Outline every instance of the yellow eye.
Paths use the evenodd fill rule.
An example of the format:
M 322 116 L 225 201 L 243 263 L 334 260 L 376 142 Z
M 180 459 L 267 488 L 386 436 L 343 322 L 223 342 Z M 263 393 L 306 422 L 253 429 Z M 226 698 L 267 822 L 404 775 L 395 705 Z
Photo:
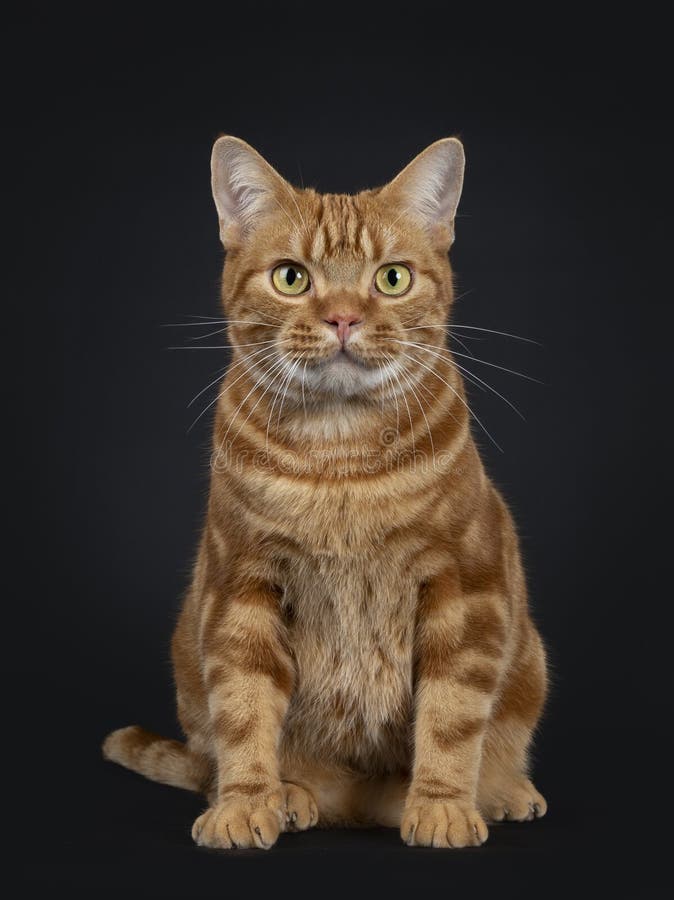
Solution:
M 308 273 L 306 269 L 300 265 L 292 263 L 288 263 L 277 266 L 272 273 L 272 281 L 276 289 L 280 292 L 287 295 L 298 295 L 304 293 L 310 287 L 310 281 Z
M 375 278 L 375 283 L 377 290 L 384 294 L 392 296 L 398 296 L 404 294 L 408 289 L 411 283 L 412 277 L 410 269 L 401 264 L 386 264 L 377 271 Z

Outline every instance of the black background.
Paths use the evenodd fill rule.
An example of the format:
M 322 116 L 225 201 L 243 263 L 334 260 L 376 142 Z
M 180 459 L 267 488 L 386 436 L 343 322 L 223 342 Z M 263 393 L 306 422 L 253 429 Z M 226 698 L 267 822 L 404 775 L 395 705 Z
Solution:
M 664 895 L 662 840 L 665 836 L 668 626 L 667 437 L 670 302 L 667 168 L 672 159 L 660 23 L 641 15 L 590 20 L 588 10 L 542 8 L 537 15 L 480 11 L 471 25 L 458 20 L 451 6 L 252 8 L 248 11 L 127 13 L 26 7 L 23 17 L 5 23 L 7 163 L 3 188 L 10 238 L 4 318 L 7 402 L 18 414 L 4 441 L 17 455 L 6 467 L 7 522 L 18 541 L 9 558 L 5 606 L 20 617 L 3 639 L 9 785 L 18 798 L 4 809 L 17 839 L 24 896 L 65 888 L 66 894 L 191 897 L 259 888 L 262 880 L 300 896 L 375 886 L 403 891 L 497 891 L 503 896 L 617 885 L 650 897 Z M 224 131 L 251 141 L 289 180 L 327 191 L 353 191 L 389 180 L 418 150 L 439 137 L 458 133 L 467 147 L 467 174 L 452 258 L 459 286 L 455 321 L 537 338 L 542 346 L 495 337 L 469 345 L 476 356 L 540 378 L 542 386 L 475 363 L 467 365 L 523 409 L 526 424 L 495 396 L 470 390 L 471 403 L 504 452 L 475 431 L 489 470 L 511 504 L 521 533 L 535 616 L 549 647 L 554 686 L 536 747 L 535 781 L 551 802 L 548 818 L 532 824 L 494 827 L 485 849 L 447 853 L 405 849 L 393 831 L 285 835 L 271 852 L 219 854 L 194 848 L 188 832 L 201 799 L 144 780 L 99 760 L 99 742 L 109 729 L 134 722 L 176 736 L 168 645 L 181 594 L 187 583 L 208 484 L 209 415 L 185 433 L 203 404 L 186 405 L 225 362 L 224 350 L 181 351 L 201 329 L 160 327 L 218 313 L 218 282 L 222 257 L 208 180 L 211 142 Z

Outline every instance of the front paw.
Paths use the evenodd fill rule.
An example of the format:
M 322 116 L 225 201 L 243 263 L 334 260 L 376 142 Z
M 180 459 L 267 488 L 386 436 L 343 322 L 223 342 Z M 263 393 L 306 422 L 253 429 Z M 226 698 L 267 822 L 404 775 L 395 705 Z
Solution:
M 410 798 L 407 803 L 401 820 L 401 837 L 408 846 L 418 846 L 442 848 L 458 848 L 470 846 L 479 846 L 485 842 L 488 836 L 488 830 L 478 811 L 470 804 L 460 801 L 434 801 L 421 798 Z
M 313 796 L 306 788 L 292 782 L 283 782 L 282 786 L 284 794 L 285 822 L 285 831 L 302 831 L 314 827 L 318 821 L 318 809 Z
M 253 797 L 235 794 L 220 800 L 196 819 L 192 829 L 192 837 L 198 845 L 218 849 L 242 849 L 251 848 L 268 849 L 276 842 L 285 820 L 284 795 L 280 789 L 261 797 Z
M 491 786 L 487 796 L 479 799 L 479 806 L 486 819 L 493 822 L 510 821 L 524 822 L 543 817 L 547 810 L 547 804 L 545 799 L 528 779 L 522 776 L 518 777 L 505 778 L 500 782 Z

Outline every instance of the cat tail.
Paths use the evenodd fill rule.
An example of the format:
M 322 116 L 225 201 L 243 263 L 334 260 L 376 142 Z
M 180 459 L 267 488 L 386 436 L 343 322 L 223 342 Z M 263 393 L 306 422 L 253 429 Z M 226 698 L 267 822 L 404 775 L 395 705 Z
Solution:
M 138 726 L 129 726 L 111 732 L 104 740 L 102 748 L 104 758 L 121 765 L 151 780 L 199 793 L 207 793 L 212 778 L 211 767 L 206 759 L 189 750 L 185 744 L 178 741 L 161 737 Z

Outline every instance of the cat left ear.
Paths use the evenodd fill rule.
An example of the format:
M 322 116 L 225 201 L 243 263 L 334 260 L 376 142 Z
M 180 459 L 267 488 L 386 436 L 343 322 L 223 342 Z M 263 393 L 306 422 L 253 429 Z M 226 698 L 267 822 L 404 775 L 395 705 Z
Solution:
M 242 140 L 231 136 L 222 136 L 214 144 L 211 159 L 212 191 L 219 218 L 221 240 L 226 249 L 231 248 L 246 233 L 252 229 L 260 218 L 275 208 L 275 196 L 287 183 L 252 147 Z
M 430 230 L 439 242 L 448 248 L 454 241 L 454 221 L 462 189 L 465 164 L 465 156 L 463 146 L 457 138 L 447 138 L 435 142 L 423 151 L 400 172 L 398 176 L 383 189 L 382 194 L 387 196 L 387 201 L 404 208 L 425 227 Z

